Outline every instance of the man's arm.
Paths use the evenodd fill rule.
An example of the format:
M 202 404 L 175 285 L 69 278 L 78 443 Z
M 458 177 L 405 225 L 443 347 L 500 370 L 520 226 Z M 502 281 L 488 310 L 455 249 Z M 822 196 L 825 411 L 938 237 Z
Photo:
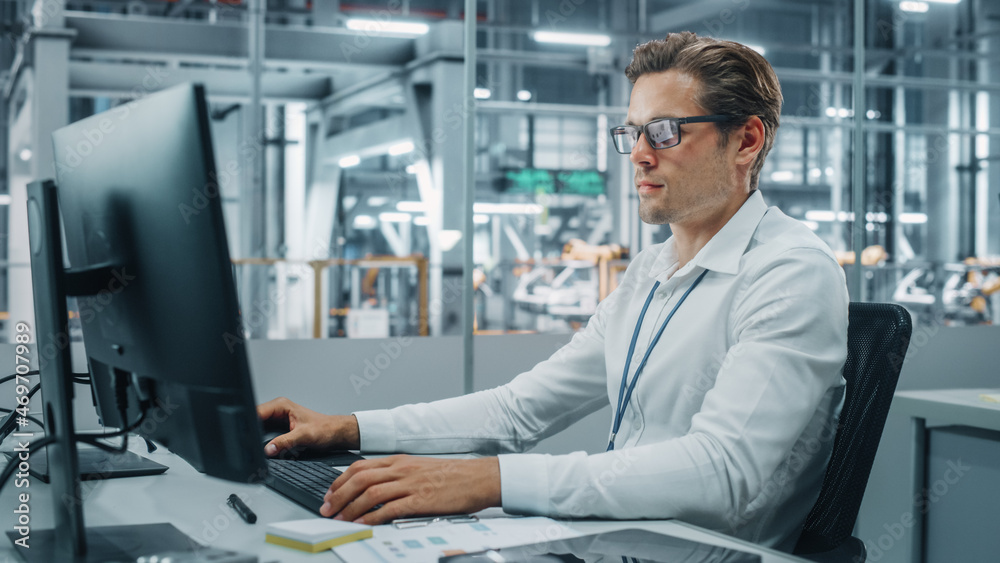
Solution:
M 754 275 L 731 317 L 736 344 L 730 349 L 687 434 L 674 439 L 590 456 L 581 452 L 558 457 L 529 454 L 499 456 L 505 481 L 509 478 L 524 484 L 515 498 L 504 489 L 504 510 L 533 514 L 619 518 L 682 518 L 689 522 L 733 533 L 780 504 L 789 494 L 808 495 L 800 487 L 815 474 L 821 479 L 833 433 L 823 443 L 823 431 L 836 422 L 833 414 L 839 406 L 842 386 L 841 370 L 846 355 L 847 295 L 841 270 L 831 258 L 816 250 L 796 250 Z M 789 459 L 792 450 L 807 452 L 802 460 Z M 788 519 L 806 516 L 788 513 Z
M 288 428 L 287 432 L 275 438 L 265 446 L 265 454 L 272 457 L 282 451 L 298 446 L 317 450 L 360 449 L 360 437 L 357 419 L 352 415 L 327 415 L 316 412 L 295 403 L 286 398 L 282 397 L 257 406 L 258 415 L 265 427 Z

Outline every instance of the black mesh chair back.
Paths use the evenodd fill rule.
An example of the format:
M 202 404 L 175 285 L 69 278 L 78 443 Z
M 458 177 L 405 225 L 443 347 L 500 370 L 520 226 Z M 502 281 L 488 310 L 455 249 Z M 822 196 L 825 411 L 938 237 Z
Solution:
M 798 555 L 816 554 L 835 550 L 849 540 L 859 544 L 861 561 L 865 560 L 863 543 L 851 536 L 911 335 L 912 325 L 910 315 L 903 307 L 893 304 L 851 302 L 849 307 L 848 352 L 843 374 L 846 381 L 845 399 L 831 457 L 818 500 L 805 520 L 804 529 L 795 550 Z

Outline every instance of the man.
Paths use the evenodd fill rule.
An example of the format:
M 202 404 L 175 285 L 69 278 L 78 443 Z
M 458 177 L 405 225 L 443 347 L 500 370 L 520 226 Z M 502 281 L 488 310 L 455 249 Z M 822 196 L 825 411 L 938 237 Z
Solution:
M 461 513 L 498 505 L 512 513 L 627 519 L 672 517 L 790 551 L 820 490 L 843 397 L 848 301 L 844 276 L 830 250 L 802 224 L 765 205 L 756 187 L 764 159 L 774 140 L 782 99 L 775 73 L 762 57 L 743 45 L 682 33 L 638 46 L 626 73 L 633 84 L 626 125 L 611 130 L 616 147 L 634 163 L 640 218 L 651 224 L 669 224 L 673 237 L 636 255 L 619 287 L 601 303 L 586 328 L 549 359 L 502 387 L 454 399 L 344 416 L 324 416 L 280 398 L 258 408 L 262 419 L 288 420 L 291 431 L 266 446 L 270 456 L 293 445 L 416 453 L 471 451 L 501 455 L 468 460 L 446 460 L 399 456 L 355 463 L 330 486 L 321 514 L 372 524 L 414 514 Z M 554 456 L 518 453 L 610 402 L 614 414 L 607 453 Z

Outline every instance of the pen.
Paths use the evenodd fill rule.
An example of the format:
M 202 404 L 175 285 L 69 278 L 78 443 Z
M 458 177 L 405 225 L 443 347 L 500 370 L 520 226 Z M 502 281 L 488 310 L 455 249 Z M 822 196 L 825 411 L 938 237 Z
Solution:
M 243 520 L 250 524 L 256 523 L 257 518 L 256 514 L 245 504 L 239 496 L 235 494 L 231 494 L 228 498 L 227 503 L 230 506 L 236 511 Z

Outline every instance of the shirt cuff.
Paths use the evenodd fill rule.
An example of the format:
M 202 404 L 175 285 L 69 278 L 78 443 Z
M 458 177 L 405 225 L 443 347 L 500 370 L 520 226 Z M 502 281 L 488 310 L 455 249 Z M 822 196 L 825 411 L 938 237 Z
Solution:
M 396 452 L 395 426 L 389 410 L 373 410 L 351 413 L 356 417 L 359 427 L 361 447 L 361 452 L 372 452 L 387 453 Z
M 501 501 L 503 510 L 508 513 L 517 514 L 548 515 L 550 501 L 547 455 L 539 454 L 510 454 L 498 456 L 501 482 Z

